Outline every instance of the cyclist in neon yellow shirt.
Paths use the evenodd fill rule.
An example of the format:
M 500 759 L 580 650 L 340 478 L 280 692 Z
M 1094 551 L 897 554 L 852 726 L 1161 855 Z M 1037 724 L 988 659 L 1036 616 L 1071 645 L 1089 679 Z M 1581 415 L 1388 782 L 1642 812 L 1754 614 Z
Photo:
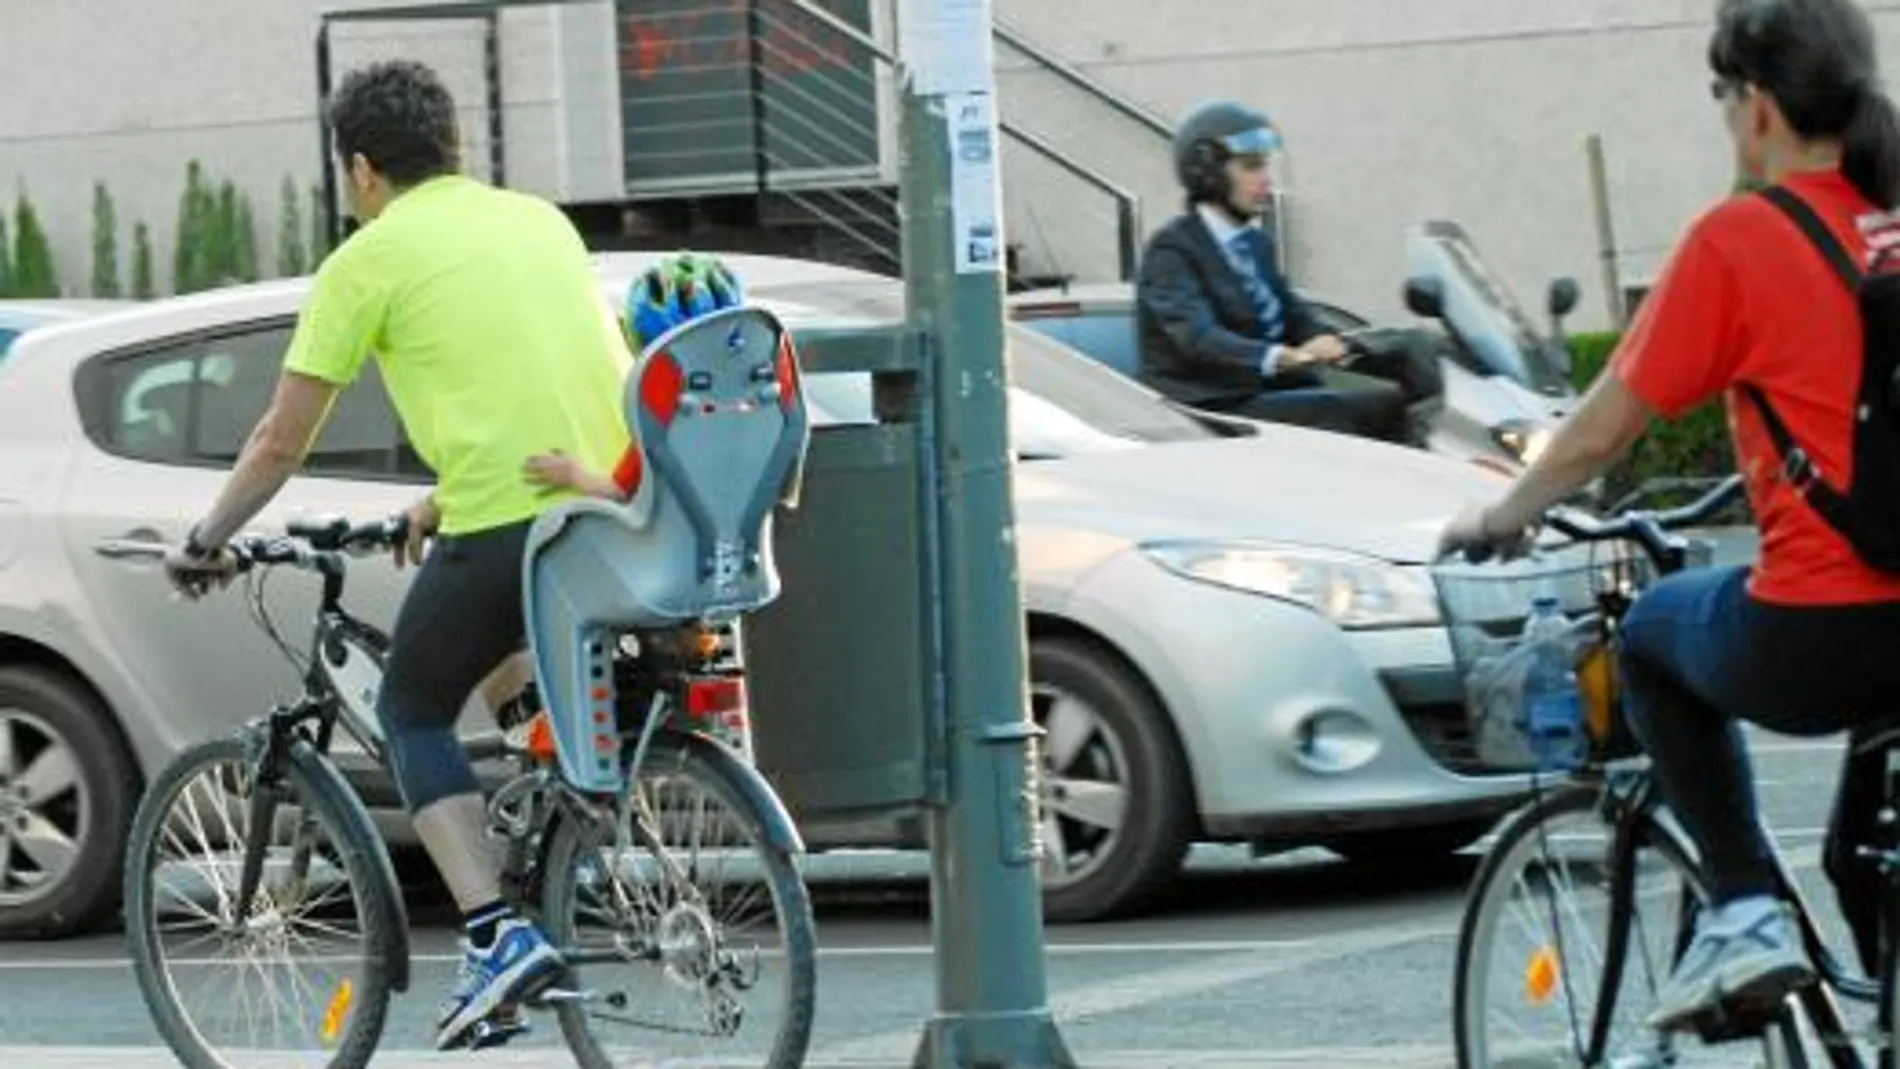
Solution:
M 394 60 L 353 72 L 337 89 L 327 112 L 354 213 L 364 224 L 323 262 L 298 321 L 276 393 L 212 508 L 168 558 L 168 574 L 192 598 L 230 575 L 221 547 L 261 510 L 300 466 L 335 397 L 374 357 L 409 440 L 438 478 L 433 491 L 409 511 L 410 541 L 396 556 L 422 563 L 395 621 L 378 709 L 397 781 L 423 842 L 466 918 L 462 980 L 439 1014 L 437 1044 L 442 1050 L 507 1037 L 510 1029 L 481 1028 L 549 985 L 561 973 L 561 957 L 535 925 L 505 904 L 485 839 L 486 805 L 454 725 L 465 700 L 490 671 L 524 644 L 521 563 L 532 519 L 576 491 L 524 478 L 528 458 L 559 451 L 597 470 L 611 467 L 630 442 L 618 401 L 632 359 L 613 309 L 599 292 L 583 242 L 565 215 L 542 199 L 490 186 L 459 173 L 460 148 L 452 97 L 428 67 Z

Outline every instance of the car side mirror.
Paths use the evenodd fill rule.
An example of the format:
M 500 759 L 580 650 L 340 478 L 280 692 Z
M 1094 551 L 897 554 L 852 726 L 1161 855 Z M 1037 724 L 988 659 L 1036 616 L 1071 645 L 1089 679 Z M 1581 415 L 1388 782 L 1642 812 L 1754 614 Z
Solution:
M 1568 276 L 1557 278 L 1550 283 L 1548 294 L 1548 313 L 1554 318 L 1559 318 L 1568 314 L 1576 307 L 1580 298 L 1580 290 L 1576 281 Z
M 1403 295 L 1406 306 L 1413 314 L 1428 318 L 1442 318 L 1444 313 L 1444 296 L 1443 285 L 1437 278 L 1419 276 L 1407 279 L 1404 286 Z

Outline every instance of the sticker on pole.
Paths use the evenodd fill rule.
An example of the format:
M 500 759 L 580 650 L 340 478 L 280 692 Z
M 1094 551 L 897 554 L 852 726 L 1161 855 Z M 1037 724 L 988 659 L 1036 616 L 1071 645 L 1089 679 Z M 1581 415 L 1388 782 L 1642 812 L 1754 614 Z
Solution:
M 955 269 L 958 274 L 986 273 L 1001 270 L 1002 242 L 996 163 L 997 131 L 993 99 L 987 92 L 946 97 L 945 112 L 951 175 L 952 224 Z
M 993 83 L 992 6 L 989 0 L 900 0 L 898 20 L 900 58 L 912 93 L 929 96 L 989 91 Z

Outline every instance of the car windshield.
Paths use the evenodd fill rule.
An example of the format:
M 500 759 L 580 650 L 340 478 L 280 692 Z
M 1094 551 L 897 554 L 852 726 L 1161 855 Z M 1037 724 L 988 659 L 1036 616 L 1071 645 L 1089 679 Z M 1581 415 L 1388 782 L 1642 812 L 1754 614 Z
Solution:
M 1567 376 L 1554 358 L 1549 342 L 1538 330 L 1508 287 L 1488 271 L 1474 248 L 1462 233 L 1442 232 L 1434 236 L 1445 249 L 1449 259 L 1469 286 L 1474 295 L 1500 312 L 1512 328 L 1512 343 L 1524 361 L 1534 384 L 1540 387 L 1567 382 Z
M 1049 338 L 1017 325 L 1006 326 L 1012 387 L 1011 435 L 1016 449 L 1025 458 L 1213 438 L 1218 435 L 1198 421 L 1169 405 L 1162 397 Z M 903 318 L 903 290 L 898 282 L 867 282 L 799 284 L 761 288 L 755 294 L 769 303 L 802 306 L 830 321 L 845 320 L 868 324 L 897 322 Z M 814 402 L 839 418 L 858 422 L 871 418 L 866 376 L 811 376 L 806 383 Z M 795 329 L 801 317 L 786 310 L 787 323 Z
M 0 327 L 0 362 L 3 362 L 12 347 L 13 342 L 21 332 L 17 329 L 6 327 Z

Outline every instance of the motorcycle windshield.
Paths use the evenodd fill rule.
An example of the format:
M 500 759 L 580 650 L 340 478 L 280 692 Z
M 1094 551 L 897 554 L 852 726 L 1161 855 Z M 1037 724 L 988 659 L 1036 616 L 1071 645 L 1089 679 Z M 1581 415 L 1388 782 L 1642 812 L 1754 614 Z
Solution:
M 1520 375 L 1534 390 L 1556 394 L 1570 388 L 1567 354 L 1556 351 L 1558 343 L 1541 333 L 1504 283 L 1490 273 L 1463 232 L 1439 229 L 1432 235 L 1445 253 L 1457 277 L 1445 279 L 1446 285 L 1457 285 L 1483 305 L 1488 314 L 1479 317 L 1482 322 L 1456 324 L 1461 332 L 1490 336 L 1497 344 L 1482 346 L 1491 358 L 1511 361 L 1517 366 L 1498 369 Z

